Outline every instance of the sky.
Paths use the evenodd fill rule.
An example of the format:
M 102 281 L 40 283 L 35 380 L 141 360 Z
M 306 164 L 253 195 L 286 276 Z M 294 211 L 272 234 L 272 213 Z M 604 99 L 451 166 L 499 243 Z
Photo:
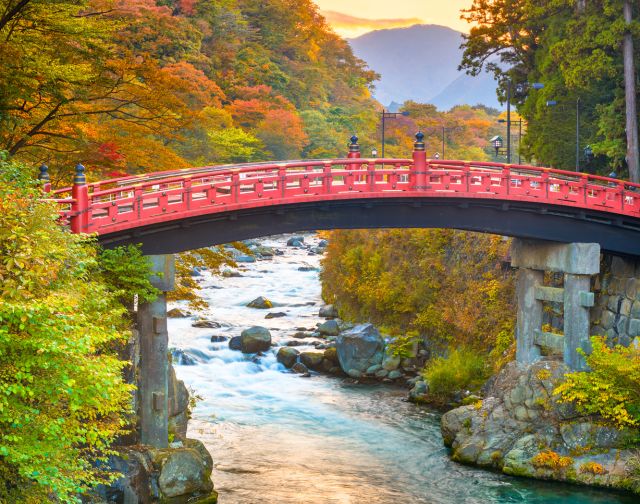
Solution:
M 354 37 L 372 30 L 408 26 L 419 23 L 430 24 L 436 24 L 450 27 L 463 32 L 468 32 L 468 25 L 465 21 L 460 19 L 460 10 L 471 6 L 473 0 L 326 0 L 314 0 L 336 32 L 345 37 Z

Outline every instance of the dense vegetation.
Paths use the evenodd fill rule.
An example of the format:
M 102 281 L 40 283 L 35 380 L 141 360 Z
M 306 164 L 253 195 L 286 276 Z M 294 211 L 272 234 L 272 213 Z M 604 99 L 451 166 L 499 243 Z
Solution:
M 333 231 L 323 266 L 323 297 L 336 305 L 344 318 L 356 320 L 368 320 L 382 326 L 383 330 L 396 338 L 395 351 L 400 354 L 407 353 L 416 341 L 425 341 L 433 356 L 449 354 L 450 348 L 463 348 L 481 356 L 491 355 L 491 366 L 499 366 L 513 341 L 514 308 L 513 303 L 513 279 L 508 268 L 504 268 L 509 242 L 496 236 L 449 230 L 364 230 L 360 231 Z M 462 358 L 463 364 L 477 365 Z
M 579 98 L 581 128 L 579 150 L 581 167 L 593 172 L 607 174 L 615 168 L 619 176 L 627 176 L 625 159 L 626 151 L 624 85 L 621 43 L 625 32 L 622 0 L 570 1 L 547 0 L 541 1 L 519 0 L 475 0 L 463 16 L 473 24 L 464 46 L 465 50 L 461 68 L 476 75 L 484 66 L 494 73 L 500 84 L 500 94 L 506 98 L 508 82 L 512 82 L 512 99 L 528 125 L 524 148 L 529 156 L 548 166 L 572 170 L 576 165 L 576 106 Z M 596 156 L 593 160 L 586 158 L 583 150 L 589 144 Z M 545 87 L 537 91 L 529 84 L 541 82 Z M 630 29 L 637 37 L 638 27 L 637 20 Z M 547 101 L 557 101 L 557 106 L 547 106 Z M 635 44 L 637 62 L 640 46 Z
M 108 481 L 111 476 L 101 469 L 98 462 L 108 455 L 110 443 L 128 427 L 132 387 L 123 382 L 122 372 L 127 363 L 120 360 L 117 351 L 131 337 L 126 307 L 137 293 L 142 301 L 156 295 L 147 278 L 149 266 L 136 248 L 118 256 L 116 264 L 111 254 L 102 261 L 92 240 L 66 232 L 58 223 L 57 209 L 51 204 L 40 200 L 40 191 L 25 174 L 25 167 L 0 158 L 0 502 L 46 502 L 50 493 L 66 502 L 98 483 Z M 125 279 L 118 271 L 128 272 Z
M 352 53 L 346 42 L 330 31 L 311 0 L 73 0 L 4 0 L 0 5 L 0 63 L 4 71 L 0 77 L 0 148 L 33 164 L 47 161 L 54 169 L 54 182 L 66 175 L 58 171 L 82 159 L 92 176 L 97 171 L 147 171 L 191 165 L 306 156 L 334 156 L 345 151 L 346 139 L 354 132 L 370 130 L 376 116 L 368 88 L 375 77 Z
M 592 337 L 592 353 L 585 356 L 590 372 L 577 372 L 566 375 L 565 380 L 555 391 L 564 402 L 570 402 L 576 405 L 579 411 L 587 415 L 598 415 L 608 422 L 620 427 L 640 428 L 640 351 L 633 346 L 626 348 L 621 346 L 609 347 L 603 337 Z

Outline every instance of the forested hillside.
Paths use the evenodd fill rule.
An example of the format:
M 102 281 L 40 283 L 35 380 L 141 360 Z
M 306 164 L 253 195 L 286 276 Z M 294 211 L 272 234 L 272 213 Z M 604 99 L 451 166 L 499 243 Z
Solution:
M 374 103 L 369 92 L 376 75 L 354 56 L 346 42 L 330 31 L 311 0 L 29 0 L 4 0 L 0 9 L 0 66 L 0 149 L 33 165 L 45 162 L 51 166 L 55 182 L 63 175 L 59 172 L 82 160 L 92 172 L 138 172 L 204 164 L 273 159 L 334 156 L 344 153 L 347 139 L 355 130 L 364 135 L 375 127 Z

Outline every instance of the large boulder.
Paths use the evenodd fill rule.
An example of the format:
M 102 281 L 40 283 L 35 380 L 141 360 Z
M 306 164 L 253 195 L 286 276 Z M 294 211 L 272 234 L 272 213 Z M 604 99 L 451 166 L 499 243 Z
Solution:
M 262 309 L 269 309 L 273 307 L 273 305 L 271 301 L 266 298 L 262 296 L 259 296 L 259 297 L 251 301 L 247 306 L 251 308 Z
M 318 331 L 321 335 L 330 336 L 336 336 L 340 333 L 340 329 L 337 321 L 333 320 L 328 320 L 319 326 L 318 327 Z
M 319 316 L 325 318 L 337 318 L 338 316 L 338 312 L 336 308 L 332 305 L 330 305 L 332 304 L 321 307 L 319 311 Z
M 304 237 L 302 236 L 295 236 L 288 239 L 286 245 L 292 247 L 302 247 L 304 242 Z
M 158 479 L 158 485 L 163 497 L 172 498 L 184 496 L 203 495 L 209 494 L 213 489 L 213 485 L 210 479 L 211 467 L 208 460 L 203 458 L 201 451 L 194 447 L 184 447 L 164 451 L 159 457 L 160 472 Z
M 381 364 L 383 359 L 385 346 L 384 341 L 378 330 L 371 324 L 361 324 L 348 331 L 341 333 L 336 340 L 336 349 L 339 363 L 341 368 L 348 374 L 353 377 L 358 377 L 366 372 L 366 370 L 372 366 Z
M 276 355 L 277 361 L 283 364 L 287 368 L 291 368 L 297 361 L 299 353 L 295 348 L 287 347 L 280 347 Z
M 315 352 L 309 351 L 307 352 L 302 352 L 300 355 L 300 361 L 308 368 L 317 371 L 321 369 L 323 358 L 324 360 L 324 352 Z
M 250 328 L 243 330 L 240 337 L 241 351 L 244 353 L 255 353 L 268 350 L 271 345 L 271 334 L 268 329 L 260 326 L 255 326 Z
M 241 338 L 240 336 L 234 336 L 236 337 L 232 337 L 229 341 L 229 348 L 232 350 L 240 350 L 242 349 Z

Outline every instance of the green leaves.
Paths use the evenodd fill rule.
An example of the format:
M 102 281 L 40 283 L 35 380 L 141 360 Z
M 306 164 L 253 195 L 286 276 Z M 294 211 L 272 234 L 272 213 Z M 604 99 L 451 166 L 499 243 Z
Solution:
M 105 262 L 112 267 L 98 267 L 96 244 L 69 233 L 57 223 L 55 209 L 40 199 L 40 191 L 33 191 L 16 176 L 17 165 L 0 162 L 0 457 L 0 502 L 46 502 L 48 493 L 53 493 L 63 502 L 77 502 L 77 494 L 111 478 L 98 470 L 94 462 L 106 452 L 111 441 L 123 431 L 123 420 L 129 411 L 131 387 L 123 383 L 122 372 L 126 363 L 119 360 L 115 350 L 128 339 L 125 310 L 117 298 L 129 287 L 142 296 L 154 294 L 145 276 L 148 266 L 137 248 L 115 252 Z

